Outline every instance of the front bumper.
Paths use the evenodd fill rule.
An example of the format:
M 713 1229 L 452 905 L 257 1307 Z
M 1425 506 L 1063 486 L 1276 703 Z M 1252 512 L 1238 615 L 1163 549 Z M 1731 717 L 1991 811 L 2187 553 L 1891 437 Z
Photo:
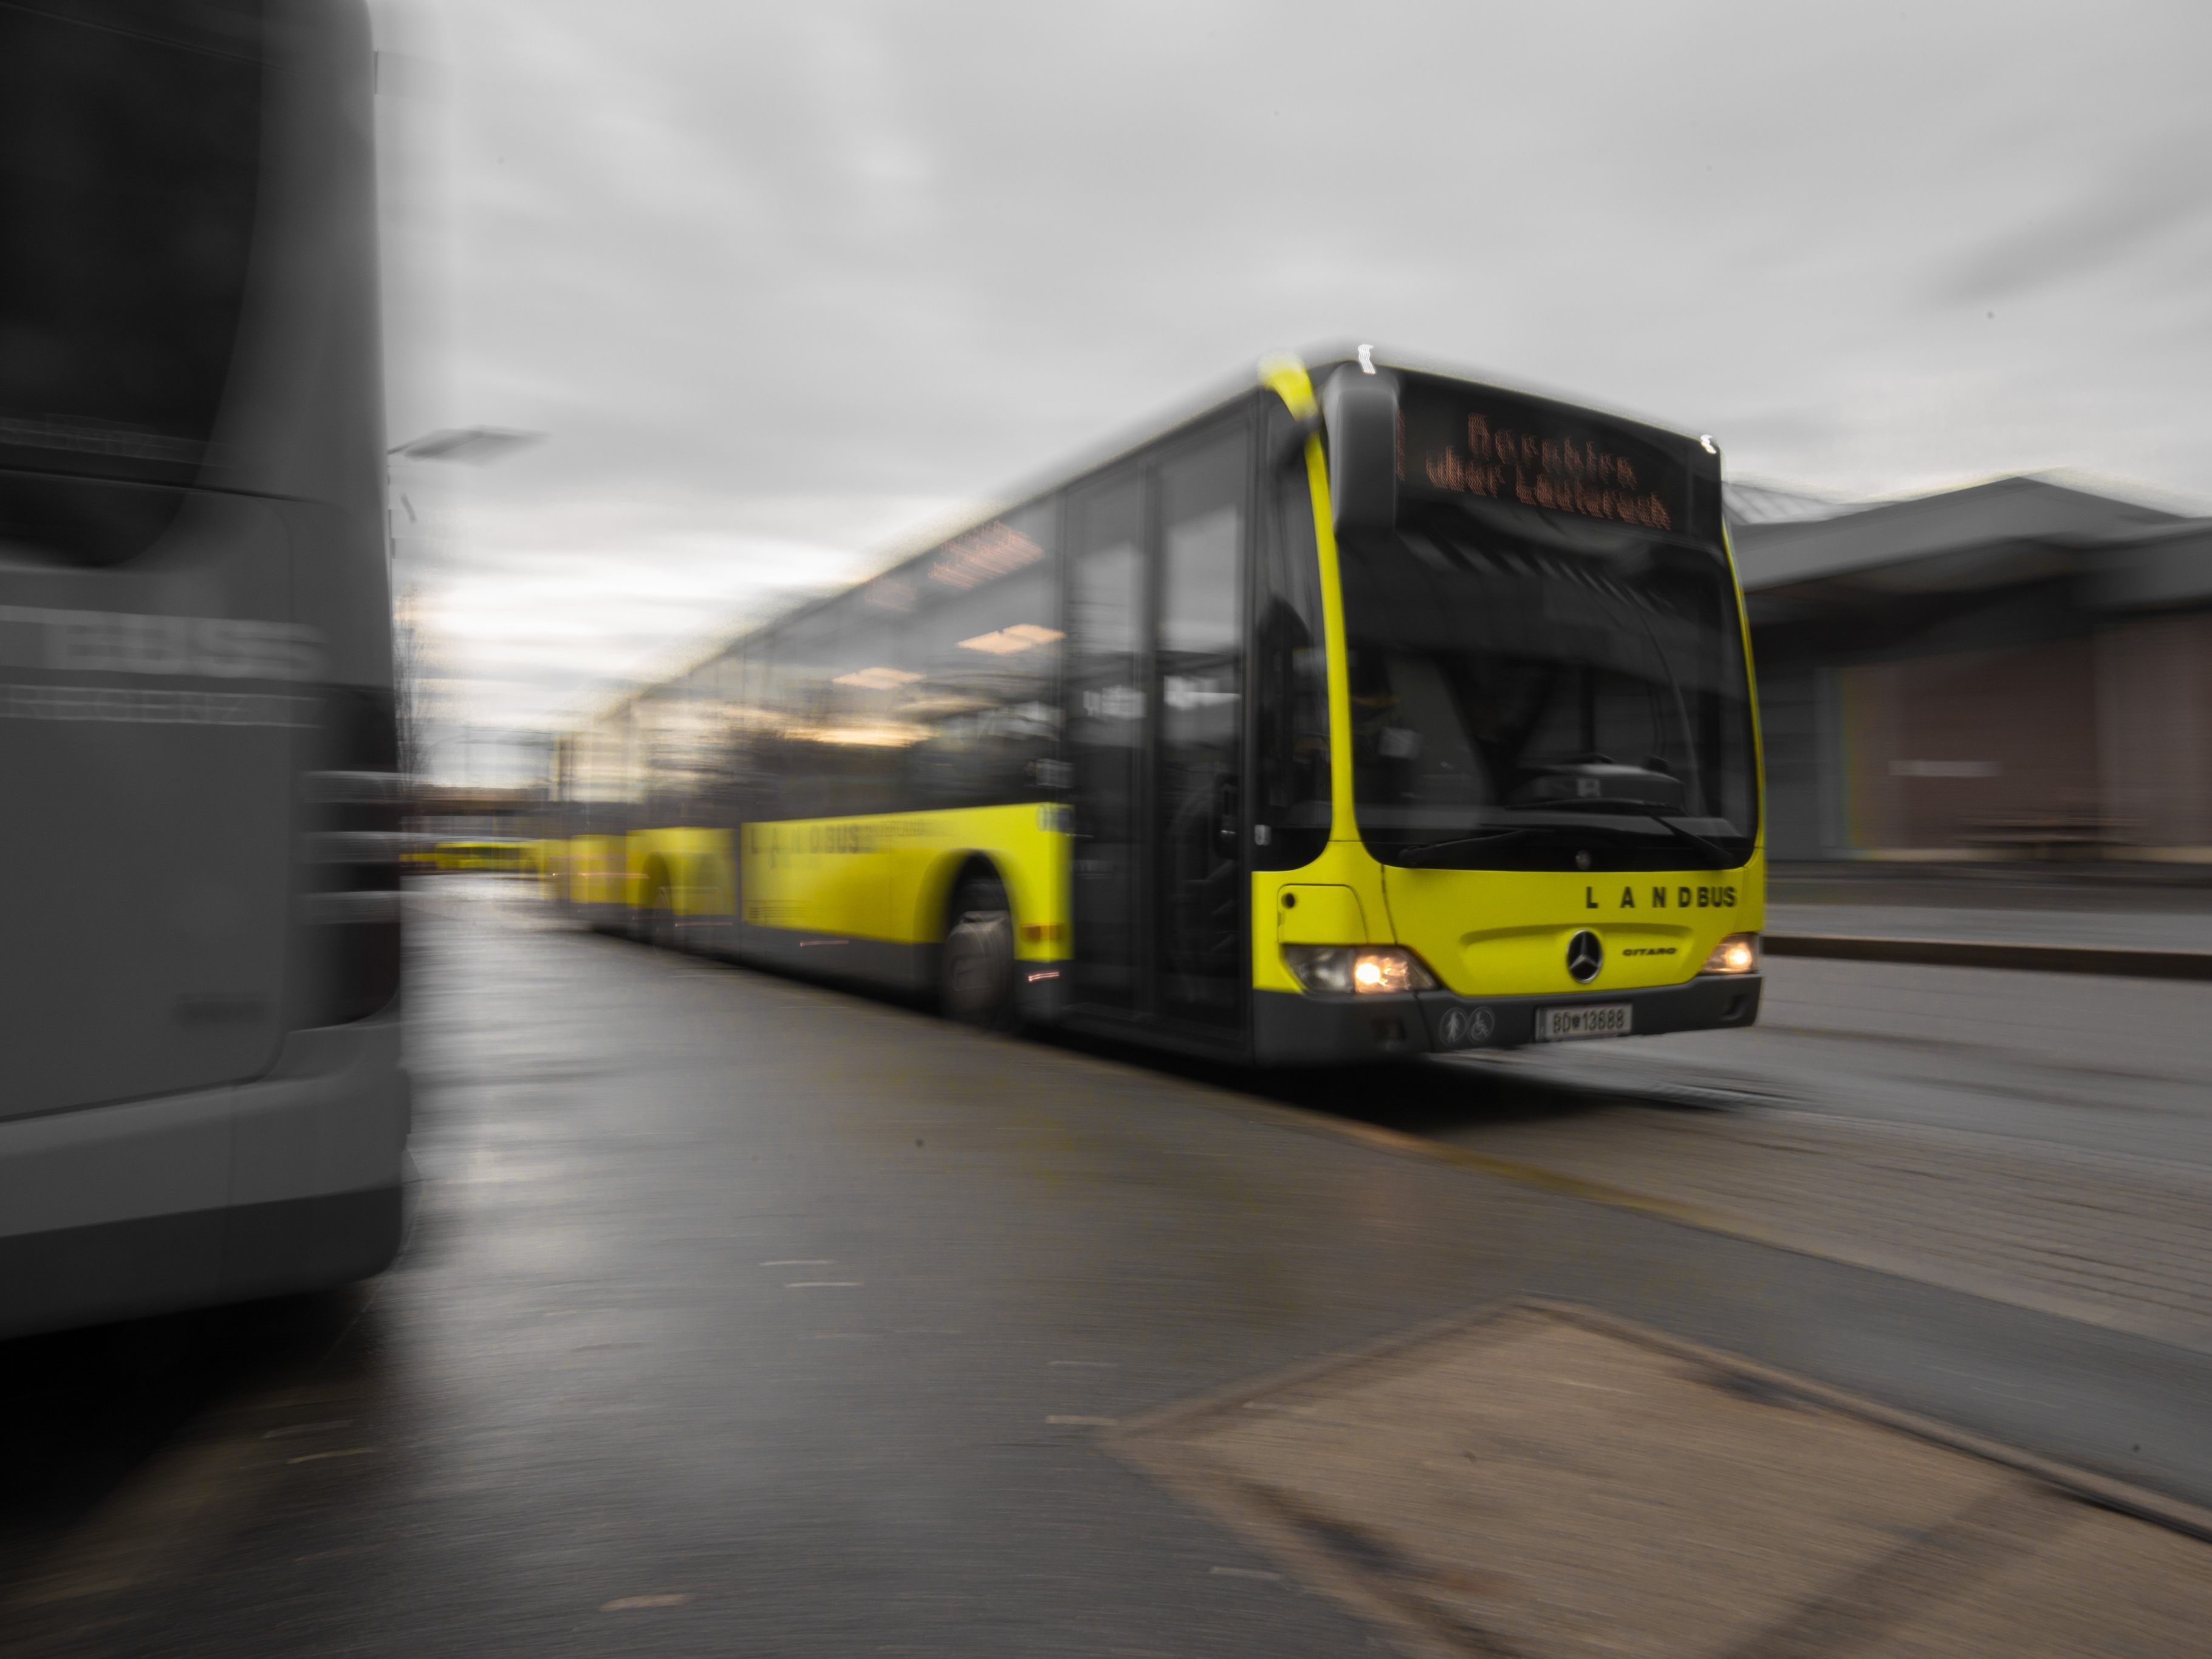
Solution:
M 1756 1022 L 1763 987 L 1762 974 L 1702 975 L 1680 985 L 1615 991 L 1499 997 L 1463 997 L 1443 990 L 1391 996 L 1312 996 L 1265 991 L 1255 992 L 1254 1053 L 1257 1064 L 1282 1066 L 1340 1064 L 1434 1053 L 1516 1048 L 1529 1042 L 1539 1009 L 1588 1005 L 1631 1005 L 1632 1036 L 1650 1036 L 1691 1030 L 1748 1027 Z
M 391 1262 L 399 1246 L 405 1199 L 404 1151 L 413 1103 L 396 1016 L 290 1034 L 272 1071 L 255 1081 L 0 1122 L 0 1337 L 320 1288 L 372 1275 Z

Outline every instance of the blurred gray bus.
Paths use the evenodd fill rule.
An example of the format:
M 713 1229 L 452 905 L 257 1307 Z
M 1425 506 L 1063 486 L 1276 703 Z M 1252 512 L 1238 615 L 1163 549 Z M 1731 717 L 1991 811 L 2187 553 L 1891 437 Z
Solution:
M 399 1052 L 398 774 L 394 722 L 377 301 L 371 50 L 366 11 L 343 0 L 11 0 L 0 9 L 0 1336 L 327 1286 L 376 1273 L 397 1252 L 410 1097 Z

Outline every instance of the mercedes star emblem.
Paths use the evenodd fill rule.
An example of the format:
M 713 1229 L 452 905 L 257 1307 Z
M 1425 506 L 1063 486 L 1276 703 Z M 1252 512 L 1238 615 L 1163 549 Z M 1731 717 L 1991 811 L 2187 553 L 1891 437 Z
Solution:
M 1602 945 L 1597 936 L 1590 931 L 1582 930 L 1574 934 L 1568 944 L 1566 953 L 1567 971 L 1577 983 L 1587 983 L 1593 980 L 1601 969 L 1603 960 Z

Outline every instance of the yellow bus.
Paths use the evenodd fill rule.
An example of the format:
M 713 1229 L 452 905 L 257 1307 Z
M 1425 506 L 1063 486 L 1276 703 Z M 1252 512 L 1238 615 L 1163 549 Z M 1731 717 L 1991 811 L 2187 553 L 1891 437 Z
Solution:
M 567 818 L 545 860 L 554 896 L 594 925 L 683 947 L 933 994 L 951 1015 L 991 1027 L 1046 1022 L 1264 1065 L 1327 1063 L 1752 1024 L 1761 994 L 1760 771 L 1743 610 L 1722 518 L 1720 459 L 1712 441 L 1383 358 L 1364 348 L 1264 362 L 1255 378 L 859 585 L 742 637 L 682 675 L 625 699 L 557 745 L 556 793 Z
M 439 840 L 430 847 L 428 866 L 440 872 L 485 872 L 527 875 L 538 873 L 538 845 L 533 841 L 494 838 Z

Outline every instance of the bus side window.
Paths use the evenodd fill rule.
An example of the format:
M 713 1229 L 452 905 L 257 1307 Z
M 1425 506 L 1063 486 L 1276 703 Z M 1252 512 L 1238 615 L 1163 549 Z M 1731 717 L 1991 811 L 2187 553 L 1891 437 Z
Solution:
M 896 695 L 916 739 L 909 753 L 908 805 L 918 808 L 969 807 L 1058 798 L 1051 786 L 1060 738 L 1058 690 L 1063 632 L 1055 560 L 1057 502 L 1048 500 L 1030 504 L 955 538 L 908 568 L 904 581 L 911 614 L 903 619 Z
M 743 647 L 739 645 L 728 647 L 702 672 L 698 739 L 701 751 L 699 791 L 696 810 L 702 824 L 726 826 L 742 819 L 738 806 L 739 750 L 738 738 L 744 669 Z
M 896 647 L 888 622 L 862 603 L 858 593 L 846 593 L 803 613 L 775 630 L 770 683 L 771 730 L 769 765 L 778 799 L 774 817 L 816 818 L 896 811 L 908 732 L 897 709 L 899 690 L 908 684 L 889 661 Z
M 1256 719 L 1254 865 L 1261 869 L 1296 869 L 1320 856 L 1331 825 L 1327 672 L 1319 563 L 1310 486 L 1303 454 L 1289 465 L 1270 471 L 1261 493 L 1263 509 L 1254 586 L 1255 612 L 1252 668 Z M 1264 455 L 1279 453 L 1292 423 L 1279 403 L 1271 411 Z
M 770 641 L 765 635 L 755 635 L 744 642 L 729 741 L 731 774 L 735 818 L 738 823 L 758 822 L 771 816 L 767 744 L 773 718 L 767 704 Z

